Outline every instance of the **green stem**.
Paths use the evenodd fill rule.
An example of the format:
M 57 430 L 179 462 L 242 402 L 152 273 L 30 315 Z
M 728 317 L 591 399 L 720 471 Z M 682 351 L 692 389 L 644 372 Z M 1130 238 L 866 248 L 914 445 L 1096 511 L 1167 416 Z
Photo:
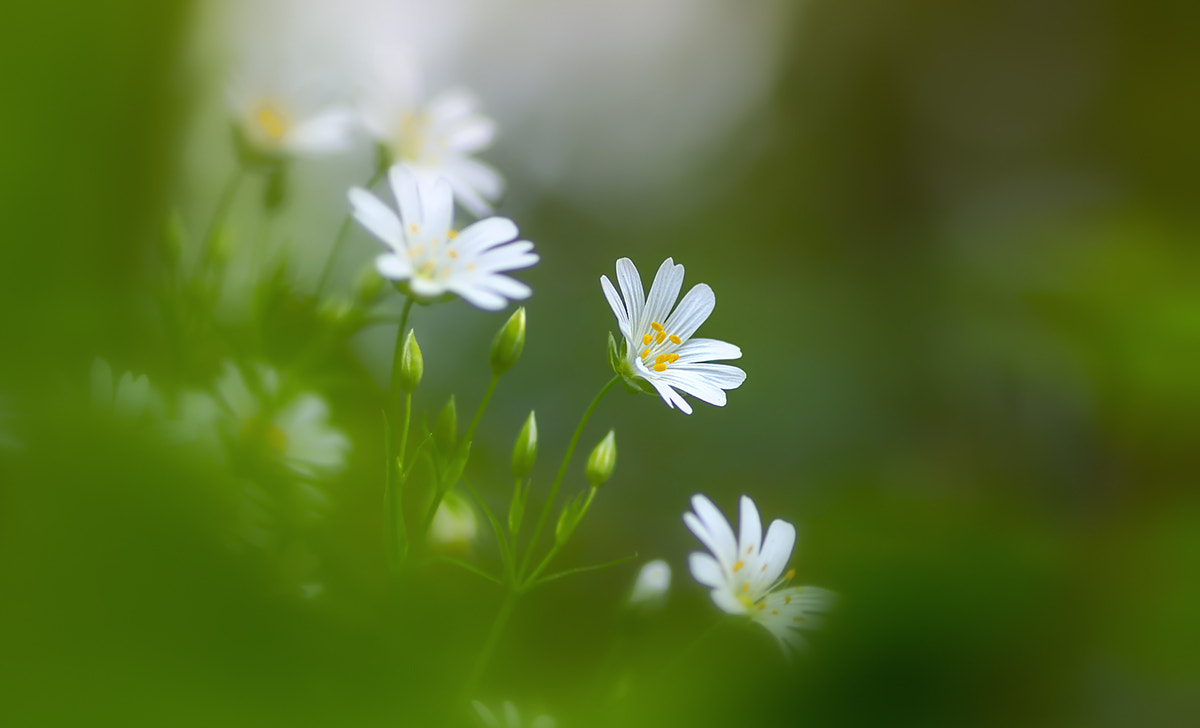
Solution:
M 459 449 L 469 446 L 472 440 L 475 431 L 493 395 L 499 380 L 499 375 L 493 375 L 483 398 L 463 438 L 458 445 Z M 422 521 L 417 537 L 420 544 L 424 544 L 426 535 L 439 506 L 448 490 L 452 487 L 455 483 L 438 483 L 433 500 Z
M 568 467 L 576 446 L 584 428 L 596 408 L 605 396 L 620 380 L 620 376 L 615 376 L 606 383 L 593 399 L 583 415 L 575 430 L 569 443 L 563 460 L 551 487 L 550 492 L 541 512 L 527 551 L 523 559 L 518 573 L 523 573 L 526 569 L 536 547 Z
M 316 297 L 320 298 L 331 274 L 336 261 L 353 221 L 353 213 L 348 211 L 339 228 L 329 254 L 326 259 L 316 290 Z M 366 189 L 370 190 L 383 179 L 386 170 L 378 170 L 366 184 Z
M 414 302 L 414 297 L 408 296 L 405 301 L 400 318 L 394 350 L 389 396 L 389 405 L 399 406 L 400 397 L 402 393 L 401 384 L 401 375 L 402 369 L 401 364 L 403 345 L 410 312 Z
M 202 244 L 201 259 L 201 270 L 205 269 L 212 254 L 212 249 L 217 233 L 227 217 L 233 201 L 245 176 L 246 168 L 244 164 L 239 161 L 222 188 L 215 210 L 207 228 Z
M 406 530 L 402 510 L 403 466 L 411 415 L 411 394 L 402 392 L 400 378 L 402 353 L 405 329 L 413 301 L 410 296 L 406 300 L 402 313 L 396 341 L 389 397 L 385 411 L 385 423 L 390 418 L 391 423 L 401 419 L 403 424 L 399 434 L 387 428 L 385 445 L 386 471 L 384 500 L 386 537 L 390 563 L 397 568 L 407 548 Z M 400 409 L 401 393 L 405 404 L 399 413 L 392 408 Z M 398 449 L 400 457 L 394 457 Z
M 561 542 L 556 539 L 555 543 L 540 563 L 522 584 L 522 589 L 526 590 L 535 585 L 537 579 L 557 554 L 565 541 Z M 576 522 L 576 528 L 588 510 L 594 498 L 598 488 L 591 487 L 582 509 Z M 532 543 L 529 551 L 532 551 Z
M 499 611 L 473 668 L 466 682 L 465 691 L 467 695 L 473 694 L 484 671 L 489 663 L 499 641 L 500 637 L 510 618 L 520 594 L 513 589 L 509 589 L 501 603 Z

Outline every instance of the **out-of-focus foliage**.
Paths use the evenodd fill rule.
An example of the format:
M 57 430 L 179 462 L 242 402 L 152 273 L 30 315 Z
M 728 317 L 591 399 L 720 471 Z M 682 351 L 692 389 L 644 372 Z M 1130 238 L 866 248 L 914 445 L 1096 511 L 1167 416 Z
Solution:
M 521 234 L 536 242 L 543 262 L 529 270 L 528 340 L 481 426 L 467 475 L 503 519 L 508 507 L 510 446 L 531 409 L 540 427 L 534 482 L 543 495 L 578 415 L 609 375 L 603 347 L 614 322 L 597 285 L 621 255 L 648 269 L 669 255 L 715 289 L 719 305 L 704 330 L 740 345 L 748 378 L 723 410 L 699 404 L 691 417 L 618 389 L 603 404 L 582 439 L 585 448 L 615 428 L 621 461 L 562 558 L 583 565 L 639 553 L 638 562 L 551 583 L 523 599 L 476 694 L 460 695 L 465 673 L 494 617 L 502 592 L 467 572 L 434 565 L 397 580 L 389 569 L 383 536 L 380 409 L 394 327 L 374 327 L 313 360 L 337 308 L 313 296 L 311 265 L 275 260 L 277 250 L 325 251 L 337 232 L 345 191 L 315 160 L 299 166 L 275 233 L 256 216 L 266 180 L 253 180 L 230 220 L 231 272 L 251 293 L 225 301 L 223 329 L 163 315 L 159 294 L 169 227 L 182 231 L 181 255 L 195 257 L 232 151 L 205 149 L 206 169 L 181 163 L 186 128 L 220 116 L 193 106 L 201 82 L 180 70 L 194 7 L 164 2 L 25 4 L 11 10 L 0 49 L 6 83 L 0 300 L 0 723 L 7 725 L 472 725 L 471 699 L 556 717 L 559 725 L 1187 725 L 1200 721 L 1200 458 L 1200 221 L 1192 172 L 1200 165 L 1197 9 L 1188 3 L 812 0 L 793 15 L 771 93 L 699 166 L 727 190 L 700 208 L 663 198 L 684 216 L 600 215 L 552 191 L 521 200 Z M 251 486 L 224 464 L 136 423 L 118 427 L 92 410 L 88 375 L 96 356 L 169 392 L 209 388 L 230 357 L 288 370 L 331 403 L 331 423 L 353 442 L 346 468 L 315 501 L 300 491 Z M 797 580 L 835 590 L 841 600 L 806 652 L 790 665 L 762 629 L 724 624 L 684 565 L 696 543 L 679 519 L 696 491 L 732 513 L 740 493 L 798 526 Z M 489 380 L 489 338 L 504 320 L 456 302 L 413 310 L 425 371 L 415 401 L 429 428 L 452 391 L 463 413 L 473 412 Z M 663 611 L 634 615 L 621 611 L 641 562 L 663 557 L 675 578 Z M 464 555 L 493 569 L 499 560 L 483 519 Z M 378 249 L 363 231 L 351 231 L 344 269 L 365 266 Z M 567 492 L 584 488 L 583 457 L 576 456 Z M 361 169 L 336 173 L 358 185 L 371 174 L 366 154 Z M 617 128 L 637 108 L 619 108 L 599 123 Z M 331 295 L 354 297 L 348 273 Z M 307 221 L 307 207 L 337 212 Z

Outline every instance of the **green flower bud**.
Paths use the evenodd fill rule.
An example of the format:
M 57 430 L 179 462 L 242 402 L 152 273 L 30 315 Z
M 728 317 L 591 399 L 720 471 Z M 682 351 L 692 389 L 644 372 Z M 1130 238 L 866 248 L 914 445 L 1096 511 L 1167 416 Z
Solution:
M 398 365 L 400 369 L 398 381 L 400 389 L 407 394 L 411 394 L 418 386 L 423 374 L 423 358 L 413 330 L 410 329 L 404 340 Z
M 435 423 L 433 431 L 434 442 L 440 452 L 446 455 L 453 453 L 457 445 L 457 419 L 455 399 L 452 394 L 448 401 L 439 414 Z
M 515 478 L 520 479 L 527 477 L 532 470 L 536 461 L 538 442 L 538 438 L 535 414 L 532 410 L 520 431 L 513 449 L 511 462 L 512 472 Z
M 491 368 L 494 374 L 498 376 L 510 369 L 519 359 L 525 343 L 526 325 L 525 307 L 518 307 L 514 313 L 497 333 L 492 343 L 489 357 Z
M 564 506 L 556 525 L 555 534 L 556 541 L 560 546 L 567 541 L 579 523 L 583 515 L 584 507 L 583 494 L 579 493 L 571 502 Z
M 593 488 L 600 488 L 611 476 L 615 467 L 617 453 L 615 441 L 615 432 L 610 430 L 603 440 L 595 447 L 589 456 L 586 465 L 586 477 Z

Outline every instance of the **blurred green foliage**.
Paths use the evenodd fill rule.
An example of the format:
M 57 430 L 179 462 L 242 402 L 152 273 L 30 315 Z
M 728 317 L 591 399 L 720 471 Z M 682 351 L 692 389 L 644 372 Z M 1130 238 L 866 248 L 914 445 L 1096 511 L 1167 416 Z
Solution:
M 741 345 L 748 379 L 723 411 L 700 405 L 690 418 L 619 390 L 603 404 L 582 442 L 616 428 L 622 461 L 562 561 L 586 565 L 632 554 L 668 558 L 676 573 L 667 611 L 642 621 L 616 616 L 636 565 L 556 582 L 522 602 L 477 698 L 556 716 L 560 725 L 1185 725 L 1200 722 L 1200 489 L 1200 286 L 1193 170 L 1199 165 L 1196 9 L 1191 3 L 882 1 L 808 2 L 775 97 L 744 133 L 763 146 L 747 167 L 748 139 L 732 139 L 706 173 L 737 180 L 724 194 L 676 220 L 601 219 L 548 198 L 518 222 L 544 258 L 529 274 L 528 343 L 481 426 L 469 473 L 497 511 L 507 507 L 509 447 L 531 408 L 541 427 L 534 493 L 542 494 L 577 416 L 606 377 L 605 331 L 615 328 L 596 281 L 626 254 L 646 271 L 671 255 L 719 297 L 704 333 Z M 206 386 L 231 353 L 292 365 L 321 326 L 320 304 L 284 273 L 254 304 L 257 316 L 226 335 L 162 324 L 152 294 L 163 269 L 155 251 L 172 207 L 172 153 L 191 95 L 175 67 L 189 8 L 176 2 L 105 2 L 13 7 L 1 48 L 9 104 L 0 131 L 9 148 L 1 190 L 6 240 L 0 248 L 0 397 L 21 450 L 0 449 L 0 723 L 7 725 L 440 725 L 472 715 L 458 687 L 501 599 L 499 590 L 467 573 L 436 566 L 395 581 L 382 553 L 380 388 L 349 347 L 335 351 L 304 380 L 332 401 L 335 421 L 356 443 L 349 468 L 331 489 L 328 517 L 303 535 L 324 566 L 323 598 L 301 601 L 287 586 L 301 553 L 248 556 L 224 540 L 239 484 L 160 441 L 95 420 L 87 412 L 87 369 L 98 354 L 163 386 Z M 798 523 L 797 580 L 836 590 L 841 603 L 796 665 L 784 663 L 765 631 L 723 624 L 684 566 L 695 543 L 679 521 L 691 492 L 706 492 L 731 514 L 739 493 L 752 494 L 765 515 Z M 488 381 L 488 337 L 502 321 L 458 302 L 413 312 L 427 367 L 416 404 L 431 423 L 453 387 L 462 412 L 473 411 Z M 168 341 L 183 332 L 198 355 L 181 365 Z M 468 555 L 492 568 L 496 551 L 484 533 Z M 563 493 L 583 487 L 581 457 Z M 204 221 L 183 221 L 194 240 Z

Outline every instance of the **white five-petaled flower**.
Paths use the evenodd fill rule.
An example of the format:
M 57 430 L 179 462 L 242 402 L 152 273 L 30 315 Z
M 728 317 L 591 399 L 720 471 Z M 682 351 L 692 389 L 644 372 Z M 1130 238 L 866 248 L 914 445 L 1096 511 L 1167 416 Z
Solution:
M 530 241 L 517 240 L 518 228 L 510 219 L 495 217 L 480 220 L 459 231 L 453 229 L 453 192 L 449 182 L 442 178 L 432 182 L 421 179 L 407 166 L 400 164 L 390 168 L 389 178 L 399 209 L 399 215 L 368 191 L 360 188 L 350 189 L 349 196 L 355 218 L 391 250 L 376 258 L 376 268 L 384 278 L 407 282 L 410 291 L 416 298 L 433 299 L 447 293 L 455 294 L 483 310 L 501 310 L 509 300 L 526 299 L 533 292 L 527 285 L 500 273 L 533 266 L 539 260 Z
M 466 89 L 451 89 L 435 96 L 421 108 L 412 102 L 407 82 L 399 89 L 395 83 L 384 83 L 365 95 L 361 103 L 361 121 L 364 128 L 386 150 L 391 161 L 408 165 L 420 179 L 431 181 L 441 178 L 448 180 L 459 203 L 478 218 L 491 213 L 491 206 L 504 191 L 504 179 L 496 169 L 473 157 L 490 147 L 495 136 L 496 126 L 492 119 L 479 112 L 479 100 Z
M 794 576 L 794 569 L 784 573 L 795 543 L 796 529 L 792 524 L 780 519 L 772 520 L 764 539 L 758 510 L 753 501 L 744 495 L 740 500 L 740 529 L 736 539 L 728 520 L 707 497 L 697 494 L 691 499 L 693 511 L 684 514 L 684 523 L 711 553 L 695 552 L 689 555 L 689 570 L 699 583 L 710 588 L 712 601 L 724 612 L 746 616 L 765 627 L 779 642 L 785 651 L 799 649 L 804 643 L 798 630 L 815 628 L 819 623 L 816 613 L 826 611 L 832 603 L 832 593 L 814 586 L 786 586 Z
M 471 702 L 483 725 L 489 728 L 521 728 L 522 724 L 515 706 L 511 701 L 505 701 L 503 705 L 504 721 L 503 727 L 499 721 L 487 707 L 478 701 Z M 556 722 L 548 716 L 543 715 L 536 718 L 530 723 L 530 728 L 555 728 Z
M 620 258 L 616 264 L 620 296 L 606 275 L 601 277 L 602 288 L 626 341 L 623 376 L 644 380 L 656 390 L 667 404 L 690 415 L 692 408 L 676 389 L 716 406 L 724 406 L 726 402 L 725 390 L 737 388 L 746 378 L 741 368 L 710 362 L 740 358 L 741 352 L 738 347 L 723 341 L 691 337 L 697 328 L 709 317 L 715 305 L 715 297 L 710 287 L 702 283 L 695 286 L 676 304 L 684 277 L 684 267 L 666 258 L 657 272 L 648 296 L 644 295 L 641 279 L 635 265 L 627 258 Z
M 270 158 L 292 156 L 314 156 L 341 151 L 351 146 L 354 116 L 348 108 L 330 102 L 329 84 L 323 82 L 318 73 L 306 71 L 300 64 L 290 64 L 261 58 L 248 63 L 234 79 L 227 92 L 227 99 L 243 138 L 255 153 Z

